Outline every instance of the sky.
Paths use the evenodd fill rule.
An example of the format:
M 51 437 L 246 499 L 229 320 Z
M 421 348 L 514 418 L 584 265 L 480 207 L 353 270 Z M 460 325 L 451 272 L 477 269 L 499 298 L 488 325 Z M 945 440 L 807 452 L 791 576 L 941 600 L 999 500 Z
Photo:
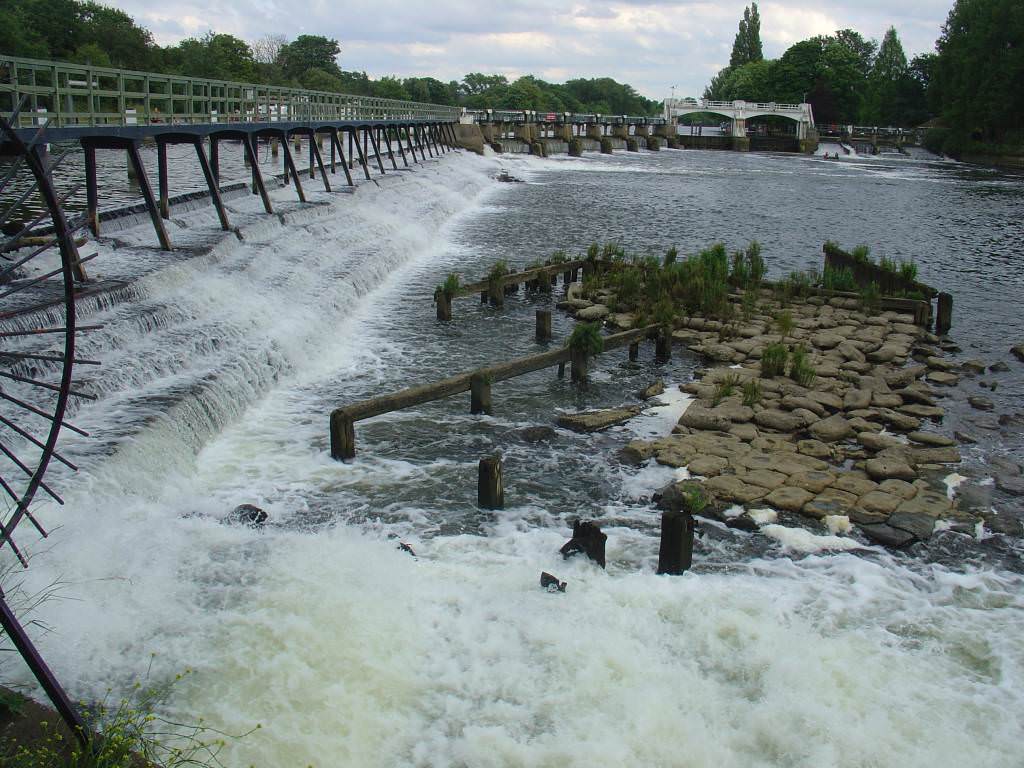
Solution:
M 301 34 L 318 34 L 338 39 L 342 52 L 338 62 L 343 69 L 366 71 L 369 75 L 432 76 L 447 82 L 470 72 L 505 74 L 510 80 L 527 73 L 555 83 L 576 77 L 610 77 L 630 84 L 648 98 L 699 96 L 712 76 L 728 62 L 744 0 L 662 2 L 658 0 L 590 0 L 581 3 L 556 0 L 502 0 L 499 4 L 475 0 L 333 0 L 160 0 L 106 0 L 152 31 L 158 43 L 165 45 L 212 30 L 252 41 L 268 34 L 282 34 L 291 39 Z M 908 57 L 931 50 L 954 0 L 792 0 L 759 4 L 764 55 L 774 59 L 795 41 L 849 27 L 879 41 L 889 25 L 896 27 Z

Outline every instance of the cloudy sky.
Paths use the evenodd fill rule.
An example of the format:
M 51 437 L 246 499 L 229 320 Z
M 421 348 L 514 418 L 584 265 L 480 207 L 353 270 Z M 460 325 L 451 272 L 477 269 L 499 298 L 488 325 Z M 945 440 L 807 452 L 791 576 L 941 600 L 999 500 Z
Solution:
M 212 30 L 229 33 L 250 41 L 272 32 L 293 38 L 302 33 L 326 35 L 338 39 L 343 50 L 339 62 L 344 69 L 365 70 L 373 77 L 389 74 L 433 76 L 446 81 L 473 71 L 506 74 L 510 79 L 528 73 L 556 83 L 572 77 L 608 76 L 631 84 L 648 97 L 662 99 L 676 86 L 676 96 L 699 95 L 712 75 L 727 63 L 744 0 L 670 2 L 655 0 L 504 0 L 496 4 L 477 0 L 301 0 L 169 0 L 158 4 L 152 0 L 107 0 L 150 29 L 162 45 Z M 908 55 L 931 50 L 954 0 L 794 0 L 767 2 L 759 4 L 762 21 L 761 34 L 766 57 L 777 57 L 793 42 L 848 26 L 879 40 L 889 25 L 896 26 Z

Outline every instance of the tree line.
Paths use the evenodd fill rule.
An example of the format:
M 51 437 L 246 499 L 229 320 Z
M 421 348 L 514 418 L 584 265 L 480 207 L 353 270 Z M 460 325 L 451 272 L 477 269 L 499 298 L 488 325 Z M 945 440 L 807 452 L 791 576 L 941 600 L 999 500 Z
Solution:
M 797 42 L 774 61 L 763 57 L 760 36 L 760 20 L 756 3 L 746 8 L 738 27 L 729 66 L 721 70 L 705 89 L 704 98 L 720 100 L 776 101 L 781 103 L 810 102 L 817 123 L 830 123 L 906 127 L 931 126 L 925 142 L 932 149 L 957 156 L 977 144 L 1024 147 L 1024 35 L 1024 4 L 1017 0 L 956 0 L 932 52 L 921 54 L 908 61 L 896 30 L 890 26 L 880 43 L 849 28 Z
M 123 11 L 88 0 L 5 0 L 0 7 L 0 51 L 10 55 L 206 78 L 229 80 L 477 108 L 526 109 L 548 112 L 596 112 L 604 114 L 657 114 L 662 103 L 646 99 L 629 86 L 608 78 L 576 79 L 557 85 L 528 75 L 510 82 L 505 76 L 469 73 L 460 81 L 445 82 L 431 77 L 383 77 L 372 79 L 365 72 L 344 70 L 336 63 L 341 50 L 337 40 L 317 35 L 301 35 L 290 41 L 282 35 L 268 35 L 251 42 L 211 31 L 200 37 L 186 39 L 173 46 L 157 46 L 150 32 Z

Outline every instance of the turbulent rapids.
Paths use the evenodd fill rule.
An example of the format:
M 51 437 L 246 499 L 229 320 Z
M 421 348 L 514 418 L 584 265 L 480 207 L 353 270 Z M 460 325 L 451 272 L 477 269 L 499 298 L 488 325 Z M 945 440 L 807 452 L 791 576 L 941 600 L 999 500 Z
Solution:
M 214 214 L 200 209 L 171 217 L 175 255 L 156 253 L 143 225 L 101 240 L 92 273 L 124 285 L 80 307 L 80 320 L 105 326 L 82 340 L 81 355 L 103 362 L 82 385 L 99 397 L 73 415 L 94 437 L 66 436 L 65 453 L 83 468 L 74 479 L 55 468 L 53 482 L 67 487 L 65 507 L 41 503 L 37 514 L 56 530 L 48 541 L 32 542 L 24 593 L 60 586 L 32 615 L 55 630 L 39 639 L 43 651 L 74 696 L 89 700 L 193 669 L 166 704 L 166 714 L 236 733 L 262 726 L 221 753 L 227 766 L 584 766 L 1008 766 L 1020 759 L 1023 661 L 1024 585 L 1018 541 L 1003 536 L 949 537 L 913 554 L 837 552 L 829 537 L 780 526 L 756 534 L 702 525 L 695 570 L 676 579 L 656 576 L 658 517 L 649 495 L 678 474 L 665 466 L 626 467 L 613 458 L 628 440 L 668 432 L 688 400 L 679 390 L 699 361 L 680 353 L 669 365 L 601 363 L 584 392 L 544 371 L 504 383 L 495 416 L 473 417 L 460 397 L 381 417 L 360 426 L 361 453 L 352 465 L 330 460 L 326 417 L 338 405 L 535 351 L 532 317 L 539 298 L 510 300 L 502 313 L 467 302 L 450 325 L 436 324 L 429 296 L 452 270 L 477 280 L 498 257 L 521 263 L 617 238 L 633 250 L 696 249 L 719 238 L 734 246 L 758 237 L 779 268 L 811 264 L 825 239 L 866 240 L 917 258 L 927 276 L 949 272 L 948 243 L 900 228 L 901 217 L 974 217 L 977 228 L 1021 208 L 1019 179 L 979 177 L 925 161 L 823 163 L 807 158 L 666 152 L 600 160 L 499 159 L 461 154 L 341 195 L 311 194 L 311 207 L 276 201 L 281 218 L 261 216 L 256 197 L 228 201 L 243 237 L 220 239 Z M 597 436 L 558 431 L 543 444 L 522 439 L 522 428 L 550 424 L 559 411 L 618 404 L 658 375 L 670 392 L 651 414 Z M 997 306 L 1021 286 L 977 287 L 995 282 L 980 264 L 962 278 L 964 341 L 986 355 L 1023 330 Z M 608 571 L 557 556 L 573 517 L 599 517 L 608 536 Z M 505 453 L 507 509 L 484 513 L 475 506 L 475 461 L 497 447 Z M 1005 224 L 955 236 L 962 250 L 1008 253 L 1013 237 Z M 262 530 L 226 524 L 224 518 L 242 503 L 257 504 L 271 516 Z M 543 569 L 568 582 L 565 594 L 548 594 L 536 586 Z M 983 449 L 1014 455 L 1019 438 L 994 436 Z M 505 185 L 493 181 L 503 168 L 531 183 Z M 1013 375 L 999 396 L 1020 396 L 1021 377 Z M 572 321 L 555 315 L 555 339 L 566 337 Z M 742 193 L 743 211 L 722 214 Z M 982 331 L 968 313 L 992 318 Z

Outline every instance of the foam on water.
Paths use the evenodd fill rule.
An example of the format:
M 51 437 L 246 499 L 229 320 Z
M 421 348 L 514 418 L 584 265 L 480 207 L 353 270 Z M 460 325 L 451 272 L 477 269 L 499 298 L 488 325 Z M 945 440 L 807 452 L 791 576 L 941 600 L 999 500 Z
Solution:
M 164 391 L 166 374 L 145 376 L 163 345 L 173 345 L 190 388 L 201 368 L 180 335 L 127 334 L 95 345 L 115 366 L 102 399 L 78 415 L 102 434 L 129 416 L 137 428 L 113 441 L 114 451 L 84 470 L 64 509 L 44 507 L 40 516 L 59 526 L 26 575 L 28 592 L 62 578 L 66 600 L 45 602 L 34 615 L 55 629 L 39 638 L 45 655 L 77 697 L 100 697 L 108 685 L 125 691 L 150 668 L 158 680 L 191 666 L 196 674 L 177 688 L 166 714 L 240 733 L 261 722 L 263 729 L 229 746 L 222 758 L 228 766 L 573 766 L 596 765 L 737 766 L 1007 766 L 1019 759 L 1024 663 L 1024 584 L 1018 575 L 967 566 L 955 571 L 879 552 L 823 554 L 855 545 L 851 539 L 776 526 L 772 514 L 758 515 L 763 531 L 793 556 L 730 557 L 731 540 L 700 534 L 712 556 L 695 572 L 676 578 L 655 576 L 657 516 L 643 501 L 651 491 L 687 473 L 656 465 L 608 470 L 622 491 L 608 538 L 608 570 L 557 555 L 566 533 L 559 514 L 535 499 L 485 518 L 479 534 L 436 535 L 431 511 L 411 502 L 394 509 L 350 509 L 351 520 L 309 520 L 319 500 L 373 484 L 435 488 L 448 460 L 413 461 L 369 455 L 350 465 L 332 462 L 326 452 L 326 407 L 346 380 L 386 383 L 411 344 L 402 332 L 408 278 L 443 272 L 466 256 L 450 238 L 450 223 L 484 205 L 494 160 L 464 157 L 444 165 L 448 178 L 417 173 L 398 185 L 339 202 L 345 215 L 265 230 L 265 240 L 212 263 L 180 264 L 166 279 L 146 278 L 145 300 L 179 309 L 201 336 L 237 329 L 254 344 L 232 351 L 232 366 L 209 352 L 216 373 L 201 394 L 145 410 L 117 387 Z M 689 399 L 671 384 L 651 416 L 631 421 L 623 433 L 648 436 L 673 424 Z M 217 519 L 235 504 L 256 499 L 276 523 L 262 532 L 223 525 Z M 543 569 L 568 582 L 566 594 L 548 594 L 537 583 Z M 418 558 L 397 550 L 394 533 L 409 538 Z M 543 161 L 501 159 L 525 174 Z M 337 245 L 350 235 L 359 245 L 349 255 Z M 128 325 L 128 313 L 113 320 L 112 336 Z M 5 674 L 27 678 L 8 658 Z

